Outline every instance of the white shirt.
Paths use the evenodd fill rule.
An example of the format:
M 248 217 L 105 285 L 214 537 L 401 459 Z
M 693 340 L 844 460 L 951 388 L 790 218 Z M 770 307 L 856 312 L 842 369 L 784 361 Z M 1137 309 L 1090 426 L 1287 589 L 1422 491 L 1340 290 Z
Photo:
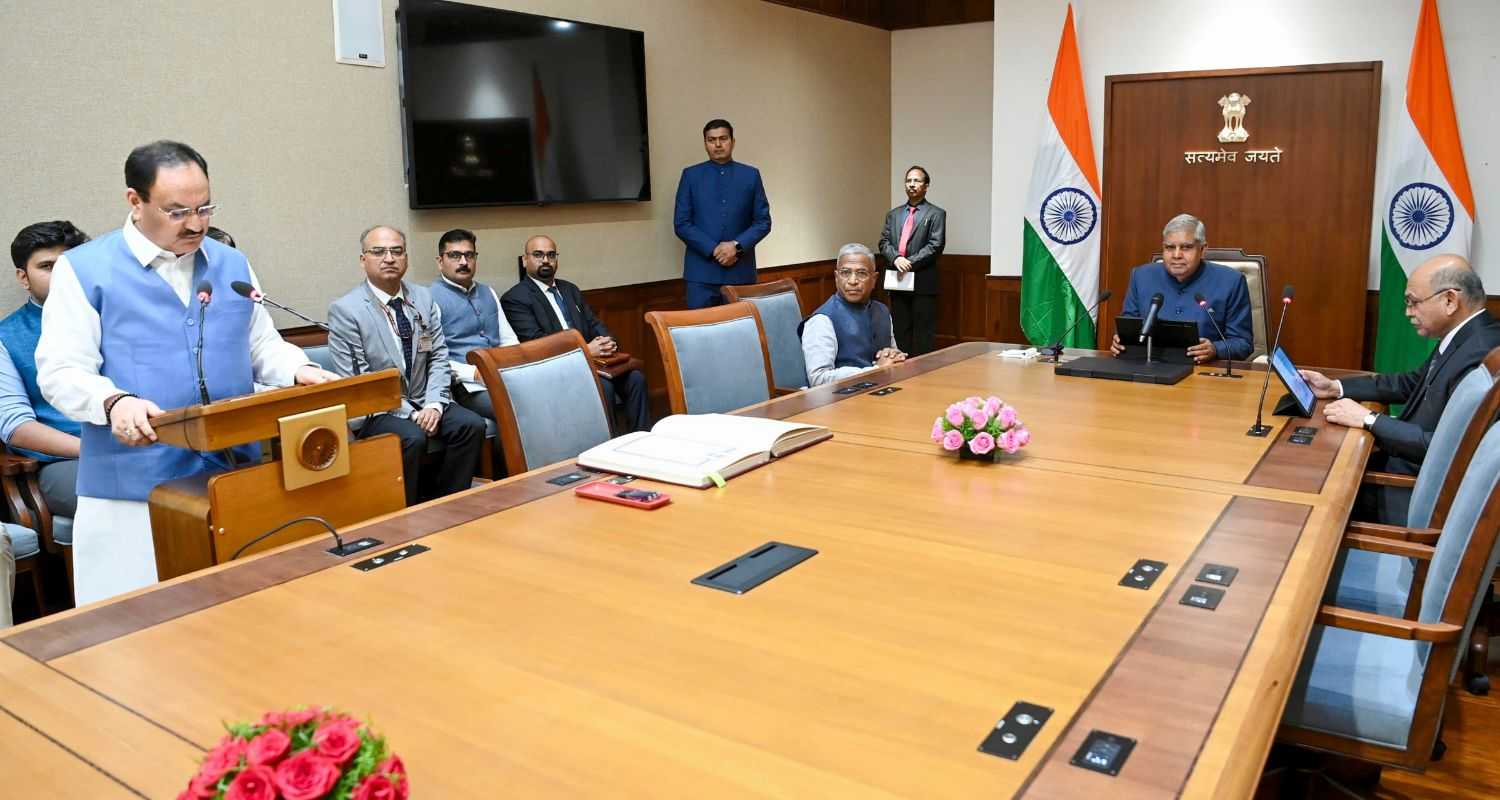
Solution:
M 1441 339 L 1437 348 L 1437 355 L 1442 355 L 1450 345 L 1457 332 L 1475 318 L 1486 310 L 1482 307 L 1453 328 Z M 1344 393 L 1341 381 L 1334 381 L 1337 383 L 1338 397 L 1343 399 Z
M 472 393 L 483 392 L 486 388 L 478 376 L 476 367 L 466 362 L 449 360 L 450 368 L 465 389 Z M 520 343 L 518 338 L 504 314 L 499 298 L 492 287 L 486 286 L 495 302 L 497 311 L 500 346 L 512 346 Z M 467 288 L 439 274 L 441 280 L 467 296 L 474 292 L 478 285 L 473 283 Z
M 572 328 L 568 316 L 564 314 L 558 303 L 558 295 L 561 295 L 561 289 L 558 289 L 556 294 L 550 291 L 551 287 L 539 280 L 528 276 L 541 290 L 551 305 L 563 329 L 568 329 Z
M 815 314 L 804 323 L 801 341 L 807 370 L 808 386 L 815 386 L 832 383 L 874 368 L 873 366 L 864 368 L 852 366 L 835 367 L 838 347 L 836 334 L 831 320 L 824 314 Z M 895 343 L 892 327 L 891 342 Z
M 54 266 L 48 300 L 43 307 L 43 326 L 36 353 L 39 388 L 50 403 L 70 419 L 100 425 L 107 423 L 102 401 L 113 395 L 128 391 L 133 387 L 118 387 L 100 372 L 103 360 L 101 349 L 102 334 L 100 316 L 89 302 L 65 253 Z M 297 369 L 311 364 L 302 349 L 283 340 L 265 308 L 257 305 L 252 311 L 250 336 L 251 363 L 254 382 L 280 387 L 292 385 Z M 180 257 L 156 247 L 126 218 L 122 233 L 129 250 L 143 268 L 153 269 L 165 280 L 185 306 L 189 303 L 195 252 Z M 259 283 L 252 268 L 249 281 L 259 290 Z

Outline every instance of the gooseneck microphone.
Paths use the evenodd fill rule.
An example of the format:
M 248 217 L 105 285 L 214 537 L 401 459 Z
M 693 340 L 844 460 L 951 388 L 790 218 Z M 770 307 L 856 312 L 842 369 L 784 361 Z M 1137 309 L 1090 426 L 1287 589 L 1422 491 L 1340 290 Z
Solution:
M 231 283 L 231 288 L 238 294 L 258 304 L 263 303 L 288 313 L 325 331 L 330 331 L 329 326 L 323 322 L 311 318 L 287 306 L 275 302 L 258 290 L 250 283 L 242 281 L 235 281 Z
M 1084 318 L 1094 318 L 1093 312 L 1112 297 L 1112 291 L 1106 289 L 1098 297 L 1095 304 L 1091 307 L 1086 315 L 1078 317 L 1074 322 L 1055 343 L 1042 349 L 1043 354 L 1050 357 L 1051 363 L 1057 363 L 1064 348 L 1064 341 L 1073 333 Z
M 1271 427 L 1263 424 L 1263 407 L 1271 373 L 1273 369 L 1269 362 L 1279 348 L 1279 340 L 1288 310 L 1293 301 L 1294 291 L 1292 284 L 1285 284 L 1282 295 L 1282 311 L 1272 346 L 1268 354 L 1268 362 L 1266 366 L 1266 374 L 1257 407 L 1257 414 L 1255 423 L 1247 432 L 1247 436 L 1264 437 L 1270 432 Z
M 229 560 L 235 560 L 248 548 L 293 525 L 304 522 L 318 523 L 334 537 L 337 546 L 326 550 L 330 554 L 343 557 L 383 544 L 380 540 L 367 537 L 346 544 L 333 526 L 321 516 L 308 515 L 294 518 L 259 535 L 242 545 L 233 554 Z
M 1217 321 L 1214 310 L 1207 299 L 1203 294 L 1199 293 L 1195 295 L 1195 301 L 1200 308 L 1204 309 L 1219 335 L 1221 340 L 1227 343 L 1227 339 L 1222 328 Z M 1233 358 L 1226 358 L 1227 365 L 1225 371 L 1200 373 L 1206 376 L 1239 379 L 1244 376 L 1233 374 Z
M 208 405 L 211 401 L 206 384 L 206 376 L 204 366 L 204 354 L 206 310 L 211 301 L 213 288 L 210 282 L 202 279 L 198 284 L 196 290 L 196 297 L 199 303 L 198 328 L 197 346 L 195 350 L 199 398 L 201 404 Z
M 1152 296 L 1149 308 L 1141 327 L 1139 340 L 1142 342 L 1146 341 L 1150 336 L 1155 322 L 1164 303 L 1164 295 L 1158 292 Z

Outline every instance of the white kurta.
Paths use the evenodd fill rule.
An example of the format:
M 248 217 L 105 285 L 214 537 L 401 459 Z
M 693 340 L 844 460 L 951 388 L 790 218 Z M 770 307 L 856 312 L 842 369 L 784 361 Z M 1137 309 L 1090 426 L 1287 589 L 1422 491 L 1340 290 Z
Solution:
M 99 314 L 88 301 L 65 253 L 55 263 L 48 299 L 43 308 L 43 326 L 36 353 L 39 388 L 50 403 L 70 419 L 105 426 L 104 399 L 132 388 L 118 387 L 101 373 L 103 332 Z M 73 529 L 75 599 L 79 606 L 149 585 L 157 580 L 153 540 L 147 502 L 80 496 Z M 278 387 L 292 385 L 297 369 L 310 363 L 302 350 L 282 339 L 268 313 L 259 304 L 252 311 L 250 339 L 252 371 L 256 382 Z M 189 303 L 195 252 L 179 257 L 152 244 L 126 217 L 122 236 L 137 263 L 132 266 L 154 269 L 185 304 Z M 259 289 L 258 279 L 251 270 L 251 282 Z

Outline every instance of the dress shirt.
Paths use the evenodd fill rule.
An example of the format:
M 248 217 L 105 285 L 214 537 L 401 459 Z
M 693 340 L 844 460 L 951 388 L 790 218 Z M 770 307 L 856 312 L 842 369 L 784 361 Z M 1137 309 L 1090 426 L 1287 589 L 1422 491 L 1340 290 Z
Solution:
M 804 323 L 801 342 L 808 375 L 808 386 L 816 386 L 832 383 L 874 368 L 849 366 L 839 367 L 835 365 L 838 349 L 837 337 L 831 320 L 825 314 L 814 314 Z M 893 329 L 891 341 L 895 342 Z
M 400 297 L 402 301 L 401 307 L 403 313 L 407 315 L 413 329 L 413 337 L 417 337 L 422 327 L 412 315 L 415 310 L 413 304 L 405 297 L 404 286 L 394 295 L 385 293 L 367 279 L 367 286 L 385 310 L 389 312 L 389 303 L 392 297 Z M 397 326 L 391 314 L 382 312 L 382 316 L 386 319 L 397 354 L 402 354 L 403 346 Z M 441 325 L 440 311 L 434 302 L 432 312 L 434 317 L 430 324 L 435 328 Z M 443 411 L 443 406 L 439 404 L 429 404 L 425 407 Z M 412 348 L 415 352 L 415 340 Z
M 15 432 L 23 423 L 36 421 L 36 416 L 23 380 L 7 348 L 0 346 L 0 438 L 8 447 Z
M 449 360 L 450 369 L 466 390 L 475 393 L 485 391 L 486 387 L 478 377 L 477 367 L 466 362 Z M 511 346 L 519 344 L 519 340 L 503 311 L 498 296 L 492 287 L 486 286 L 494 299 L 497 310 L 500 346 Z M 472 295 L 480 284 L 473 282 L 467 288 L 440 274 L 440 280 L 466 295 Z
M 566 315 L 558 304 L 557 297 L 561 292 L 560 288 L 557 293 L 551 292 L 552 287 L 539 280 L 528 276 L 528 279 L 533 281 L 540 289 L 552 307 L 562 328 L 569 329 L 573 327 L 569 321 L 568 315 Z
M 44 396 L 61 412 L 74 420 L 100 425 L 108 424 L 102 401 L 126 390 L 100 374 L 102 333 L 100 316 L 87 299 L 66 254 L 62 254 L 54 265 L 48 299 L 43 308 L 43 327 L 37 350 L 38 382 Z M 304 366 L 316 366 L 300 348 L 281 339 L 269 314 L 258 303 L 252 310 L 250 340 L 252 370 L 255 382 L 280 387 L 292 385 L 297 370 Z M 127 216 L 122 234 L 129 249 L 142 268 L 153 269 L 165 280 L 185 306 L 189 305 L 195 251 L 180 257 L 159 248 L 143 235 Z M 251 282 L 259 291 L 260 285 L 253 269 L 249 269 Z

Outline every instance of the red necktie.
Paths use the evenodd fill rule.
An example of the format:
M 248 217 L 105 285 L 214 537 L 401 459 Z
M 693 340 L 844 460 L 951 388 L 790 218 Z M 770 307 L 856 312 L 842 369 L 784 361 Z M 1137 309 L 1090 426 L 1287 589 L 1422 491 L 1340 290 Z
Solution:
M 898 248 L 898 255 L 905 257 L 907 254 L 907 247 L 915 226 L 915 207 L 909 207 L 909 212 L 903 226 Z

